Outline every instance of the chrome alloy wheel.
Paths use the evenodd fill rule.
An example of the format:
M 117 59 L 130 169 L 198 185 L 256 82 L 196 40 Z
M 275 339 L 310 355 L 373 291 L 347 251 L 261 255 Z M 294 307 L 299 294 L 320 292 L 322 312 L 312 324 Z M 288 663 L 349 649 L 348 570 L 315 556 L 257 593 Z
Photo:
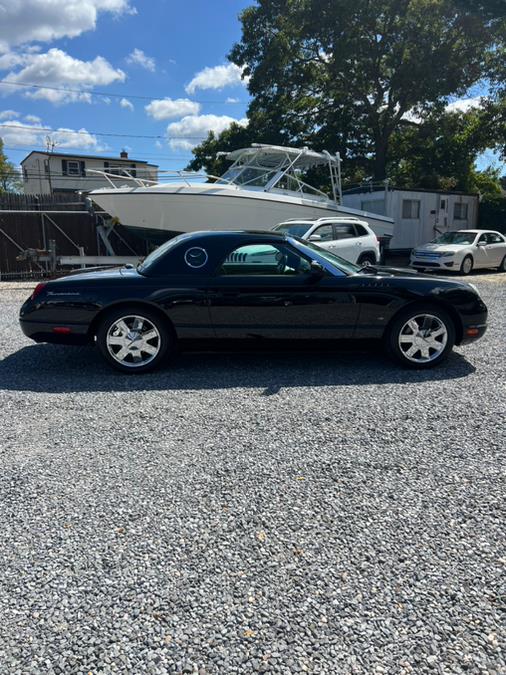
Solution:
M 470 257 L 466 257 L 463 262 L 462 267 L 462 271 L 465 275 L 469 274 L 472 270 L 473 263 L 471 258 Z
M 128 315 L 119 318 L 112 323 L 107 333 L 106 338 L 107 349 L 112 358 L 123 366 L 134 368 L 144 366 L 152 361 L 160 351 L 161 345 L 161 336 L 155 325 L 145 317 L 134 315 Z
M 436 316 L 429 314 L 422 314 L 411 317 L 403 326 L 399 334 L 398 341 L 399 347 L 404 357 L 414 363 L 423 363 L 435 360 L 445 349 L 448 339 L 448 333 L 447 328 L 442 320 Z

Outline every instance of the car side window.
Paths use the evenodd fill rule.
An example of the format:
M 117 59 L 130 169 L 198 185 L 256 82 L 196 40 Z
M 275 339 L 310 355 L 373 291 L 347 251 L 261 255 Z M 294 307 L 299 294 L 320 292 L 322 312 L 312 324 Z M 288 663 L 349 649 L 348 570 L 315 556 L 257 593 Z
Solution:
M 487 234 L 483 234 L 479 237 L 478 242 L 481 243 L 485 243 L 485 244 L 489 243 L 488 240 Z
M 503 239 L 500 235 L 493 233 L 489 233 L 488 236 L 488 243 L 493 244 L 501 243 L 505 243 Z
M 355 224 L 355 228 L 357 233 L 357 236 L 366 236 L 369 234 L 367 230 L 361 225 L 359 224 Z
M 356 235 L 352 224 L 339 223 L 341 224 L 335 224 L 334 227 L 335 234 L 334 235 L 335 239 L 339 240 L 352 238 Z
M 325 224 L 327 225 L 322 225 L 316 229 L 313 233 L 318 235 L 321 237 L 321 241 L 332 241 L 334 237 L 333 228 L 332 224 Z
M 287 246 L 267 244 L 249 244 L 237 248 L 229 253 L 218 269 L 218 275 L 263 276 L 290 276 L 306 274 L 310 271 L 310 262 Z

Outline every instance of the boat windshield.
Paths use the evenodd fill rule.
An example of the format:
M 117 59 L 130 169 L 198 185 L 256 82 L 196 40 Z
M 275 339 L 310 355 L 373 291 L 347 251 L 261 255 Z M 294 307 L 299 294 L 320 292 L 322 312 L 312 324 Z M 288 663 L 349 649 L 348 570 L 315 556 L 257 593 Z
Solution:
M 294 236 L 302 238 L 308 230 L 312 225 L 312 223 L 294 222 L 287 223 L 282 223 L 274 227 L 273 230 Z
M 451 232 L 447 232 L 441 235 L 434 239 L 431 243 L 442 244 L 472 244 L 476 237 L 476 232 L 456 231 Z
M 236 166 L 230 168 L 221 178 L 218 182 L 221 183 L 231 182 L 239 186 L 254 188 L 265 188 L 275 175 L 276 171 L 271 170 L 264 168 L 244 167 Z

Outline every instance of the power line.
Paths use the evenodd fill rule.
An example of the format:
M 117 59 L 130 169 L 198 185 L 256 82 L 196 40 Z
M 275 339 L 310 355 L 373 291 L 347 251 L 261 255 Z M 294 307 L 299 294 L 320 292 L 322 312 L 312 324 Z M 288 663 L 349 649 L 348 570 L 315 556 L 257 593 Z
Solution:
M 185 135 L 177 136 L 151 135 L 127 134 L 122 134 L 110 132 L 84 131 L 79 131 L 63 129 L 54 129 L 47 127 L 26 126 L 4 123 L 0 123 L 0 128 L 9 128 L 16 129 L 19 131 L 41 131 L 64 134 L 69 134 L 91 136 L 89 135 L 125 138 L 134 138 L 160 140 L 169 139 L 176 140 L 180 139 L 201 141 L 205 139 L 205 135 L 203 134 L 199 136 L 189 136 Z
M 47 89 L 53 91 L 100 96 L 112 98 L 124 98 L 140 100 L 162 100 L 167 97 L 159 95 L 148 96 L 132 94 L 121 94 L 97 91 L 91 91 L 44 85 L 14 82 L 6 80 L 0 80 L 0 84 L 10 86 L 40 89 Z M 249 101 L 235 100 L 201 100 L 195 99 L 194 103 L 211 104 L 247 104 Z

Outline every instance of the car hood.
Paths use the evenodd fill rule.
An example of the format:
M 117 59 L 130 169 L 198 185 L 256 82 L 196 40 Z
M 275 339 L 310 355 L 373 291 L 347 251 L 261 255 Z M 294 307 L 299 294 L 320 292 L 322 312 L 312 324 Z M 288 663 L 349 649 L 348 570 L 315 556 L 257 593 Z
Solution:
M 427 244 L 422 246 L 416 247 L 415 252 L 419 252 L 421 251 L 442 253 L 451 252 L 457 252 L 472 245 L 473 244 Z

